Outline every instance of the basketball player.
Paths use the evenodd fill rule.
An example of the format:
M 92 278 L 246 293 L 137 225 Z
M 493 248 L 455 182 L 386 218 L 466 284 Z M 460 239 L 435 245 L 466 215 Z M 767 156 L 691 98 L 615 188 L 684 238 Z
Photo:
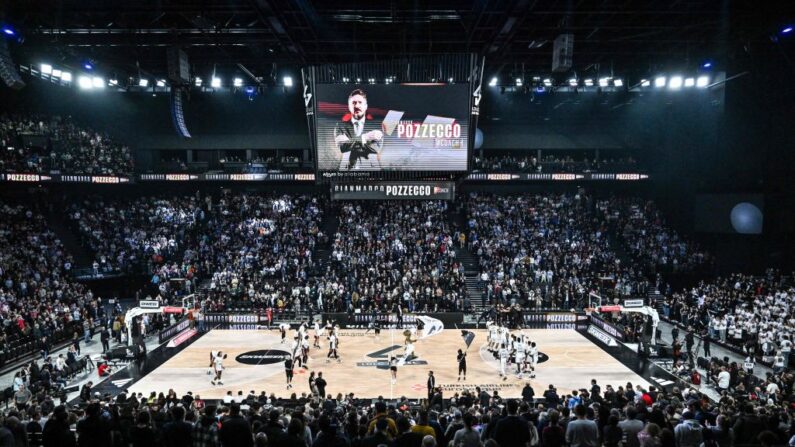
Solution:
M 508 350 L 505 344 L 502 344 L 498 352 L 499 359 L 500 365 L 500 376 L 503 380 L 507 380 L 506 370 L 508 359 L 508 354 L 509 356 Z
M 301 341 L 299 340 L 300 334 L 299 332 L 293 340 L 291 350 L 293 361 L 296 366 L 301 366 L 301 361 L 302 357 L 301 352 Z
M 281 323 L 279 324 L 279 328 L 281 335 L 281 342 L 279 343 L 283 344 L 286 342 L 286 338 L 287 330 L 289 330 L 290 326 L 288 323 Z
M 321 327 L 320 322 L 316 320 L 314 323 L 314 340 L 313 347 L 317 348 L 321 348 L 320 342 L 321 332 Z
M 227 358 L 227 355 L 219 351 L 215 357 L 213 362 L 214 364 L 215 377 L 211 382 L 212 385 L 223 385 L 223 382 L 221 381 L 222 373 L 224 369 L 223 364 L 223 360 Z
M 522 370 L 524 366 L 525 362 L 525 341 L 523 335 L 517 342 L 515 346 L 515 358 L 516 364 L 517 374 L 521 379 L 522 374 Z
M 391 355 L 389 363 L 389 367 L 391 375 L 391 383 L 392 385 L 396 384 L 397 378 L 397 369 L 398 361 L 396 357 Z
M 458 380 L 460 381 L 463 373 L 463 380 L 466 381 L 466 369 L 467 371 L 466 356 L 467 354 L 460 349 L 459 349 L 457 354 L 458 370 Z
M 536 365 L 538 361 L 538 349 L 535 342 L 531 342 L 529 351 L 528 353 L 530 361 L 530 377 L 535 379 L 535 371 Z
M 301 358 L 302 364 L 304 369 L 308 369 L 308 362 L 310 346 L 309 345 L 309 335 L 304 335 L 304 338 L 301 344 Z
M 210 356 L 210 361 L 207 372 L 207 375 L 210 375 L 214 373 L 214 364 L 215 358 L 218 354 L 218 351 L 211 351 Z
M 287 387 L 288 390 L 292 388 L 292 384 L 291 384 L 293 377 L 293 363 L 292 356 L 285 357 L 284 365 L 286 377 Z
M 341 361 L 338 354 L 338 339 L 336 333 L 332 328 L 330 335 L 328 336 L 329 346 L 329 351 L 327 355 L 326 363 L 330 362 L 331 357 L 332 358 L 336 359 L 338 363 Z

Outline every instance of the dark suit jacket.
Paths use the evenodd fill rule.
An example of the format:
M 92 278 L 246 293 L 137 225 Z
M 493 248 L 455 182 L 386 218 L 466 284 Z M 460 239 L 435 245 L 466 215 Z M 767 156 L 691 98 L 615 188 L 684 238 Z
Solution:
M 352 169 L 360 158 L 368 159 L 370 155 L 379 154 L 383 142 L 362 144 L 361 136 L 356 136 L 352 119 L 350 115 L 346 115 L 336 126 L 334 136 L 344 135 L 348 137 L 349 141 L 338 145 L 342 153 L 350 152 L 348 165 L 344 168 Z M 372 130 L 381 130 L 379 124 L 369 116 L 365 118 L 365 122 L 361 133 L 362 135 Z

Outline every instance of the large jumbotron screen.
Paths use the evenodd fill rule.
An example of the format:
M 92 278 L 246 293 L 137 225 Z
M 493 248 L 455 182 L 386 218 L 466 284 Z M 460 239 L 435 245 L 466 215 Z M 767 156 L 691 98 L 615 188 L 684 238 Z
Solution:
M 318 171 L 467 171 L 469 115 L 469 84 L 434 84 L 366 85 L 318 84 L 316 88 L 317 162 Z

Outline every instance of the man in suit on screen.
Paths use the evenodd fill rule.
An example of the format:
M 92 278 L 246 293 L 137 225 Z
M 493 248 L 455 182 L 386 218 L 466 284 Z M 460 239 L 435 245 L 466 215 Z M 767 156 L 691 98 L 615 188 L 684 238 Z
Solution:
M 366 113 L 368 107 L 366 93 L 360 89 L 355 89 L 348 95 L 348 107 L 349 111 L 335 127 L 335 142 L 342 154 L 340 165 L 340 170 L 381 170 L 381 165 L 380 161 L 383 142 L 383 133 L 380 129 L 380 125 L 373 120 L 371 116 Z

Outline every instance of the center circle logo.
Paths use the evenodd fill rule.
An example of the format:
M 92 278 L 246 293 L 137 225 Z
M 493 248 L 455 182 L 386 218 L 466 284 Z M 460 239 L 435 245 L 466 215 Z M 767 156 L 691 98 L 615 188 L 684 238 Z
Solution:
M 235 360 L 240 363 L 251 365 L 262 365 L 280 363 L 284 361 L 285 359 L 290 357 L 290 353 L 284 350 L 270 349 L 260 350 L 246 352 L 237 356 Z
M 538 364 L 545 362 L 549 360 L 549 356 L 546 354 L 542 352 L 538 352 L 538 359 L 537 363 L 540 363 Z

